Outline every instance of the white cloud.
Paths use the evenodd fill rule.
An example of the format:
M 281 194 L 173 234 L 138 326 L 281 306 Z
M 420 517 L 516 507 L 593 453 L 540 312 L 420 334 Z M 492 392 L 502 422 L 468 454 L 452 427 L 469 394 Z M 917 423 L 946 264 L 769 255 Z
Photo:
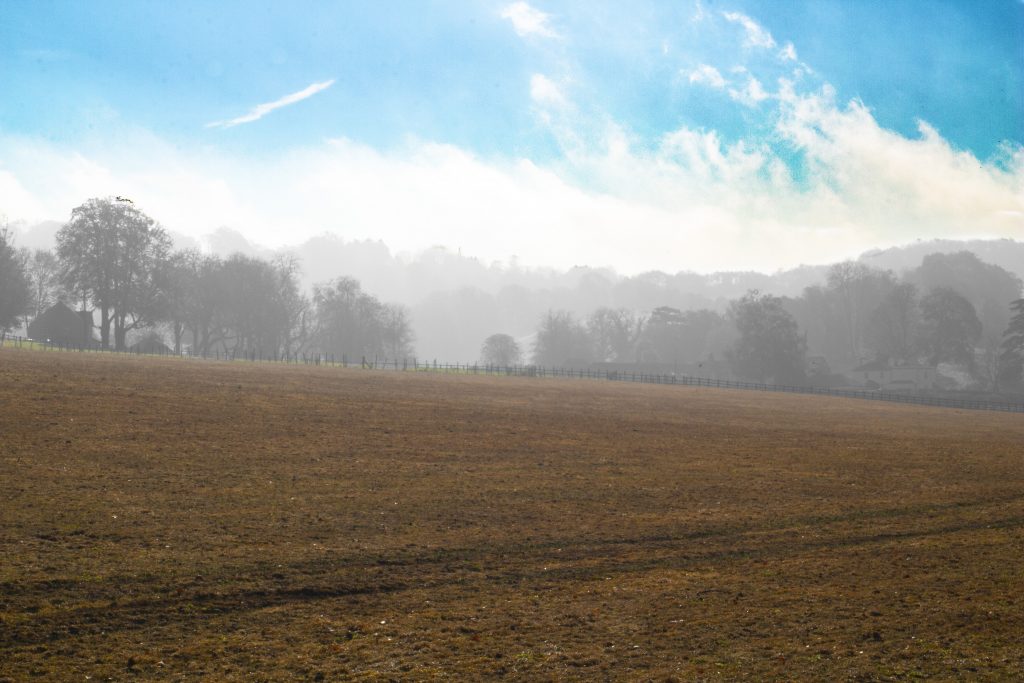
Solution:
M 739 102 L 749 107 L 754 107 L 764 100 L 769 98 L 770 96 L 764 89 L 760 81 L 755 78 L 750 76 L 745 87 L 741 90 L 733 89 L 729 90 L 730 97 L 734 100 Z
M 0 210 L 13 221 L 65 220 L 71 209 L 89 197 L 123 194 L 171 230 L 197 239 L 227 225 L 242 231 L 252 241 L 273 246 L 292 244 L 328 231 L 352 239 L 380 239 L 395 249 L 413 251 L 441 243 L 490 261 L 518 254 L 523 264 L 565 267 L 580 263 L 613 265 L 623 271 L 740 268 L 771 269 L 847 258 L 869 248 L 909 242 L 921 237 L 1020 236 L 1024 233 L 1024 149 L 1012 147 L 997 161 L 985 162 L 954 148 L 925 122 L 912 138 L 882 128 L 860 102 L 838 106 L 830 89 L 801 95 L 785 82 L 780 89 L 778 135 L 801 152 L 808 166 L 805 179 L 796 183 L 783 159 L 768 144 L 752 140 L 724 141 L 716 132 L 679 128 L 650 147 L 610 121 L 573 140 L 567 156 L 548 168 L 526 159 L 487 160 L 455 146 L 419 141 L 385 152 L 345 138 L 281 153 L 256 166 L 247 158 L 204 148 L 184 149 L 147 134 L 121 135 L 90 151 L 67 151 L 45 141 L 0 137 Z M 556 134 L 579 132 L 572 106 L 552 111 Z M 561 92 L 544 76 L 531 83 L 541 101 L 556 102 Z
M 501 13 L 501 17 L 510 21 L 517 34 L 522 37 L 534 35 L 550 38 L 556 38 L 560 37 L 549 25 L 550 15 L 533 7 L 526 2 L 520 0 L 504 7 Z
M 542 74 L 532 74 L 530 84 L 530 92 L 531 98 L 536 104 L 547 107 L 567 107 L 568 101 L 557 84 Z
M 798 59 L 795 47 L 792 42 L 787 42 L 783 48 L 778 53 L 779 58 L 785 61 L 795 61 Z
M 683 128 L 663 137 L 653 150 L 610 123 L 596 146 L 577 145 L 566 158 L 549 168 L 526 159 L 486 160 L 455 146 L 417 141 L 386 153 L 347 138 L 281 153 L 256 166 L 245 157 L 204 149 L 187 150 L 147 135 L 120 137 L 88 153 L 63 150 L 46 141 L 0 138 L 0 196 L 10 221 L 65 220 L 71 209 L 89 197 L 124 194 L 170 229 L 198 239 L 222 226 L 235 227 L 255 242 L 282 247 L 328 231 L 353 239 L 381 239 L 396 250 L 418 250 L 442 243 L 489 261 L 518 254 L 524 264 L 567 267 L 577 263 L 611 264 L 623 271 L 742 268 L 767 269 L 841 259 L 871 248 L 931 237 L 978 235 L 1020 237 L 1024 228 L 1024 150 L 1010 148 L 1000 164 L 982 162 L 953 148 L 925 123 L 912 139 L 881 128 L 862 104 L 836 105 L 830 92 L 798 95 L 785 88 L 778 133 L 807 156 L 810 180 L 795 183 L 782 159 L 765 144 L 747 140 L 725 143 L 717 133 Z
M 217 121 L 206 124 L 206 128 L 228 128 L 258 120 L 273 111 L 306 99 L 330 87 L 336 81 L 332 80 L 314 83 L 302 90 L 285 96 L 273 102 L 256 105 L 249 113 L 239 117 L 222 121 Z
M 752 47 L 773 48 L 776 44 L 770 32 L 748 16 L 738 12 L 723 12 L 722 15 L 725 19 L 731 22 L 740 24 L 745 29 L 746 37 L 745 44 Z
M 688 79 L 690 83 L 706 84 L 715 88 L 725 88 L 726 82 L 721 74 L 715 67 L 705 64 L 701 64 L 696 69 L 689 73 Z
M 580 263 L 614 266 L 624 272 L 778 268 L 844 259 L 868 249 L 928 238 L 980 236 L 1020 238 L 1024 233 L 1024 148 L 1009 144 L 997 158 L 982 160 L 955 148 L 924 121 L 912 137 L 882 128 L 862 102 L 839 103 L 828 84 L 816 92 L 797 92 L 801 80 L 781 79 L 774 94 L 742 66 L 728 76 L 703 63 L 686 76 L 691 82 L 726 89 L 735 100 L 775 117 L 773 135 L 726 141 L 717 131 L 680 128 L 655 141 L 639 139 L 605 113 L 573 104 L 562 84 L 539 72 L 530 76 L 529 93 L 534 110 L 562 145 L 563 157 L 545 165 L 523 158 L 486 159 L 452 145 L 413 140 L 387 152 L 345 138 L 269 155 L 258 164 L 232 152 L 170 144 L 145 131 L 117 132 L 88 149 L 65 149 L 47 141 L 0 136 L 0 211 L 13 221 L 65 220 L 72 208 L 92 196 L 125 195 L 172 230 L 198 239 L 225 225 L 242 231 L 253 242 L 282 247 L 328 231 L 352 239 L 381 239 L 395 250 L 413 251 L 442 243 L 490 262 L 517 254 L 523 264 L 565 267 Z M 797 182 L 790 167 L 796 155 L 804 166 Z
M 576 145 L 571 156 L 571 178 L 598 196 L 611 196 L 627 203 L 650 223 L 631 222 L 632 254 L 647 250 L 652 266 L 662 252 L 658 245 L 685 244 L 684 252 L 672 255 L 678 266 L 702 270 L 726 267 L 769 269 L 848 258 L 871 248 L 910 242 L 920 238 L 1021 237 L 1024 233 L 1024 149 L 1011 145 L 996 159 L 984 161 L 954 148 L 926 123 L 920 124 L 918 137 L 907 137 L 881 127 L 867 108 L 858 102 L 837 106 L 833 89 L 826 85 L 817 93 L 798 95 L 792 82 L 781 80 L 778 95 L 770 94 L 750 75 L 744 89 L 731 93 L 749 106 L 769 100 L 777 103 L 769 113 L 778 119 L 777 134 L 789 149 L 781 153 L 757 137 L 725 143 L 716 132 L 682 128 L 665 136 L 652 151 L 649 142 L 635 141 L 621 126 L 606 125 L 603 139 L 589 147 Z M 791 170 L 794 146 L 805 160 L 806 171 L 797 182 Z M 555 134 L 588 126 L 586 121 L 554 121 Z
M 989 234 L 1020 238 L 1024 223 L 1017 213 L 1024 210 L 1024 150 L 1018 147 L 1010 151 L 1004 159 L 985 163 L 970 153 L 953 148 L 935 129 L 922 120 L 918 125 L 919 137 L 909 138 L 881 127 L 864 104 L 854 100 L 844 107 L 836 106 L 834 90 L 826 86 L 819 94 L 796 95 L 791 88 L 783 88 L 783 110 L 777 131 L 806 154 L 814 181 L 820 189 L 830 187 L 848 206 L 856 208 L 856 217 L 867 235 L 883 240 L 889 230 L 909 238 L 924 233 L 930 237 L 966 234 Z

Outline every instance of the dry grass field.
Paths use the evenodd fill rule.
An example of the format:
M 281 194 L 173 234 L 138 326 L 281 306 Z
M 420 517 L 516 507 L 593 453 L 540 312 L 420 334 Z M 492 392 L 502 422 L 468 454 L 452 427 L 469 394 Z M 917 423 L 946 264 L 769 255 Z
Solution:
M 960 411 L 816 397 L 583 381 L 434 375 L 0 350 L 0 680 L 471 680 L 502 677 L 527 680 L 1020 680 L 1024 678 L 1024 421 L 1020 415 Z

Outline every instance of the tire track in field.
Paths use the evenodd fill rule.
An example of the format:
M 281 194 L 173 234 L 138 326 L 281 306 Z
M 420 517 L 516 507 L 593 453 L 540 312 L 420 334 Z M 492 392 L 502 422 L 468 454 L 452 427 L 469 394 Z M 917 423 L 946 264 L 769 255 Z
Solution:
M 775 525 L 725 533 L 706 530 L 675 536 L 657 536 L 559 545 L 560 551 L 553 553 L 554 543 L 472 547 L 397 558 L 379 557 L 350 562 L 328 559 L 291 565 L 287 568 L 295 579 L 307 579 L 306 585 L 258 587 L 232 591 L 180 590 L 172 597 L 119 602 L 105 607 L 81 607 L 26 618 L 19 623 L 0 624 L 0 652 L 55 641 L 193 622 L 199 614 L 210 617 L 250 612 L 295 603 L 397 593 L 402 591 L 479 584 L 515 585 L 519 583 L 585 581 L 616 575 L 666 569 L 685 569 L 740 560 L 779 560 L 821 550 L 851 548 L 985 530 L 1011 530 L 1024 528 L 1024 513 L 967 522 L 953 520 L 923 528 L 897 529 L 867 533 L 829 534 L 827 529 L 792 538 L 807 525 Z M 176 587 L 148 582 L 131 586 L 137 592 L 169 592 Z M 249 568 L 242 574 L 273 582 L 270 568 Z M 480 567 L 480 561 L 491 559 L 499 568 Z M 651 557 L 635 557 L 646 550 Z M 15 597 L 5 591 L 5 600 Z
M 591 549 L 606 548 L 613 553 L 616 546 L 661 546 L 714 538 L 723 538 L 772 532 L 798 531 L 806 528 L 825 527 L 841 523 L 874 520 L 910 521 L 952 511 L 970 511 L 1016 503 L 1024 503 L 1024 493 L 971 501 L 956 501 L 890 508 L 861 509 L 840 513 L 782 517 L 756 524 L 735 523 L 706 526 L 682 533 L 655 533 L 636 536 L 586 539 L 553 539 L 512 544 L 457 547 L 437 547 L 425 552 L 396 552 L 370 557 L 363 555 L 337 556 L 298 565 L 320 570 L 324 567 L 372 567 L 379 566 L 402 567 L 476 560 L 494 556 L 510 556 L 528 551 L 540 556 L 541 551 L 579 547 Z M 96 583 L 64 579 L 48 579 L 34 582 L 0 582 L 0 594 L 10 597 L 41 592 L 51 593 L 56 590 L 69 590 L 86 586 L 95 591 Z M 241 575 L 247 572 L 259 571 L 269 575 L 276 572 L 277 563 L 255 563 L 223 569 L 225 573 Z M 142 579 L 159 580 L 162 575 L 150 573 L 108 576 L 104 582 L 124 586 Z

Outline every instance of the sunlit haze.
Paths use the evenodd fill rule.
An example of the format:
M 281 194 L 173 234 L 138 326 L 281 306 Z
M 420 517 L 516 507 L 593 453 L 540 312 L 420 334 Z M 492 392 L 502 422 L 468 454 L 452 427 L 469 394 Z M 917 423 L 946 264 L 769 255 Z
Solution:
M 0 28 L 0 213 L 23 230 L 44 220 L 63 222 L 87 197 L 125 195 L 174 234 L 200 239 L 225 226 L 266 247 L 290 246 L 326 232 L 347 239 L 380 239 L 394 251 L 412 253 L 437 245 L 491 262 L 567 268 L 574 265 L 609 266 L 620 272 L 781 268 L 840 260 L 874 248 L 937 238 L 1024 238 L 1024 4 L 1015 0 L 968 3 L 900 2 L 588 2 L 340 3 L 6 3 Z

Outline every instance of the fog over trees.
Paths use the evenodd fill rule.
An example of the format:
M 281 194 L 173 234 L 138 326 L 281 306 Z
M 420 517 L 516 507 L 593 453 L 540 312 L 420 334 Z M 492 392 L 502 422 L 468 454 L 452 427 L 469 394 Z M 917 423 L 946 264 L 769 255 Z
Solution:
M 1011 305 L 1013 316 L 1004 336 L 996 365 L 994 376 L 998 386 L 1014 386 L 1024 382 L 1024 298 L 1014 301 Z
M 804 383 L 806 371 L 806 340 L 800 333 L 796 320 L 784 308 L 780 298 L 753 291 L 731 304 L 729 315 L 739 333 L 739 338 L 733 347 L 726 352 L 738 376 L 768 383 L 792 385 Z
M 26 263 L 26 254 L 15 249 L 11 232 L 5 224 L 0 224 L 0 330 L 5 330 L 14 326 L 20 317 L 32 308 L 32 290 Z
M 173 235 L 130 201 L 97 197 L 73 209 L 67 222 L 26 231 L 0 230 L 0 328 L 20 329 L 58 302 L 93 314 L 97 346 L 123 350 L 145 336 L 165 342 L 175 353 L 231 353 L 279 357 L 300 354 L 488 363 L 620 367 L 786 383 L 844 383 L 855 368 L 951 365 L 970 377 L 976 388 L 989 390 L 1019 388 L 1024 318 L 1020 308 L 1024 244 L 1008 240 L 966 243 L 937 242 L 867 253 L 857 260 L 767 274 L 750 272 L 618 274 L 610 268 L 577 267 L 566 271 L 521 267 L 514 261 L 490 264 L 438 247 L 417 255 L 394 254 L 380 242 L 351 242 L 325 235 L 283 252 L 252 245 L 239 233 L 223 228 L 203 244 Z
M 391 304 L 384 304 L 371 295 L 362 291 L 359 283 L 351 278 L 343 277 L 314 288 L 313 299 L 316 323 L 309 340 L 309 349 L 340 358 L 345 355 L 355 358 L 379 355 L 392 358 L 406 358 L 413 355 L 413 336 L 408 315 L 402 306 Z

